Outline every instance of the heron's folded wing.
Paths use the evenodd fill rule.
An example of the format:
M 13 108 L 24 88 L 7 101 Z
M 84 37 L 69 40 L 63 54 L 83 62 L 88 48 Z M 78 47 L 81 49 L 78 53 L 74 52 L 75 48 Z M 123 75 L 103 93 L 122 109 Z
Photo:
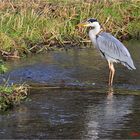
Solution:
M 130 66 L 130 69 L 135 69 L 135 67 L 133 63 L 133 61 L 130 55 L 130 54 L 125 46 L 117 39 L 110 34 L 108 33 L 102 32 L 104 33 L 99 34 L 97 38 L 97 43 L 98 47 L 103 54 L 104 52 L 104 55 L 113 59 L 120 62 L 125 65 L 126 65 L 126 64 Z

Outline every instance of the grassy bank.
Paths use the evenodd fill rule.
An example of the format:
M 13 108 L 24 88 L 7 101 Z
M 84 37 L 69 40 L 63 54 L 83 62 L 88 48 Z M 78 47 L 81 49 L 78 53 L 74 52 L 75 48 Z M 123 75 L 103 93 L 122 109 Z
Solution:
M 52 46 L 62 46 L 67 43 L 75 44 L 79 44 L 88 40 L 86 33 L 85 35 L 86 30 L 81 30 L 76 27 L 76 24 L 90 17 L 94 17 L 98 19 L 101 23 L 105 31 L 108 31 L 119 38 L 122 39 L 134 38 L 139 37 L 140 31 L 140 2 L 136 1 L 111 2 L 95 1 L 90 2 L 90 0 L 85 1 L 81 0 L 34 0 L 30 1 L 26 0 L 14 0 L 8 1 L 4 0 L 0 2 L 0 52 L 3 57 L 17 57 L 25 55 L 31 52 L 39 52 L 44 50 L 48 50 L 52 48 Z

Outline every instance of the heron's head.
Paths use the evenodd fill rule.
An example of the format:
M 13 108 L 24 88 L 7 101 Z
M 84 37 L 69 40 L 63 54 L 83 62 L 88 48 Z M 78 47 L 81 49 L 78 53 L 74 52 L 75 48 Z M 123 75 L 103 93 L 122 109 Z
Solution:
M 96 20 L 98 19 L 91 18 L 89 19 L 85 22 L 80 23 L 76 26 L 81 27 L 94 27 L 92 28 L 100 27 L 100 25 L 98 21 Z

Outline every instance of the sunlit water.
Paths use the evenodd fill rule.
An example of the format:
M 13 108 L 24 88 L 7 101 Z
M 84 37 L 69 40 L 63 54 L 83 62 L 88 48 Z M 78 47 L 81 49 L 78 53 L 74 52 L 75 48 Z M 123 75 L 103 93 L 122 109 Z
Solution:
M 34 56 L 18 61 L 9 61 L 7 64 L 10 70 L 3 78 L 9 78 L 9 83 L 21 83 L 26 82 L 34 85 L 36 82 L 37 87 L 31 89 L 30 94 L 30 101 L 27 101 L 12 110 L 0 115 L 0 139 L 13 138 L 29 138 L 68 139 L 113 139 L 118 138 L 123 139 L 134 138 L 140 138 L 140 96 L 134 95 L 140 93 L 140 63 L 139 46 L 140 42 L 133 42 L 125 43 L 130 51 L 134 60 L 137 70 L 133 71 L 129 71 L 125 67 L 118 64 L 116 66 L 116 73 L 114 83 L 114 87 L 110 88 L 107 87 L 108 77 L 108 68 L 107 64 L 94 49 L 71 50 L 59 52 L 51 52 L 47 54 Z M 43 85 L 60 86 L 62 89 L 47 89 L 39 86 Z M 69 87 L 64 89 L 61 86 L 63 85 Z

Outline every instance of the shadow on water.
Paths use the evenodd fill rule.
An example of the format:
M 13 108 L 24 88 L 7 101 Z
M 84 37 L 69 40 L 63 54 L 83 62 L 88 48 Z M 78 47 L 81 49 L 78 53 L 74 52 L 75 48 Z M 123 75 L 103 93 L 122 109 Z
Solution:
M 102 138 L 111 139 L 117 139 L 140 138 L 140 124 L 139 120 L 140 112 L 140 97 L 133 94 L 139 94 L 140 90 L 140 79 L 138 75 L 140 74 L 140 57 L 137 50 L 139 49 L 139 43 L 133 41 L 128 43 L 129 49 L 135 62 L 137 69 L 136 71 L 130 71 L 120 65 L 116 65 L 117 73 L 115 79 L 115 83 L 114 87 L 107 88 L 108 70 L 106 62 L 102 60 L 100 56 L 93 49 L 81 50 L 70 50 L 67 52 L 51 52 L 46 55 L 38 55 L 38 57 L 32 57 L 20 61 L 10 62 L 6 65 L 11 69 L 4 77 L 10 77 L 9 83 L 17 83 L 25 81 L 35 86 L 31 88 L 30 101 L 28 101 L 8 112 L 0 115 L 0 139 L 17 138 L 32 138 L 65 139 L 104 139 Z M 47 89 L 45 85 L 54 85 L 60 87 L 57 89 Z

